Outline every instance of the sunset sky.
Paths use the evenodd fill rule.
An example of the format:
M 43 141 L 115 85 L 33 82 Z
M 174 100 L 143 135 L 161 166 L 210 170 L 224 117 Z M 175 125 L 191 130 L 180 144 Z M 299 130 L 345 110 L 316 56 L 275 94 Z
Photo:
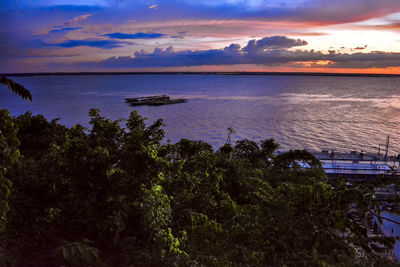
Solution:
M 66 0 L 0 0 L 0 73 L 31 72 L 122 71 L 288 71 L 366 73 L 400 73 L 400 0 L 213 0 L 84 0 L 80 1 Z

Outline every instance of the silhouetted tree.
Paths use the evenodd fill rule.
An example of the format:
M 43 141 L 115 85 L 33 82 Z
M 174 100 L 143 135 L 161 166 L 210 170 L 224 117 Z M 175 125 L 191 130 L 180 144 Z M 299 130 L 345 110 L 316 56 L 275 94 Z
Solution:
M 0 84 L 2 84 L 8 87 L 10 90 L 24 99 L 29 99 L 31 102 L 32 100 L 32 96 L 29 90 L 28 90 L 23 86 L 4 76 L 0 76 Z

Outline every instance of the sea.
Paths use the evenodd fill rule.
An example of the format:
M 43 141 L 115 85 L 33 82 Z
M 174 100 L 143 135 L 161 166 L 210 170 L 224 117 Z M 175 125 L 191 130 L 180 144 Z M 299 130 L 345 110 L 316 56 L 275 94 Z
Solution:
M 269 138 L 275 139 L 280 145 L 280 150 L 297 149 L 307 149 L 312 151 L 331 150 L 347 152 L 351 150 L 377 153 L 379 147 L 386 143 L 387 136 L 390 135 L 389 155 L 397 155 L 400 151 L 400 77 L 281 76 L 271 75 L 165 75 L 115 75 L 51 76 L 10 77 L 31 91 L 33 98 L 32 102 L 23 100 L 6 89 L 0 88 L 0 108 L 8 109 L 14 117 L 30 111 L 34 114 L 42 114 L 49 120 L 59 118 L 61 123 L 69 127 L 78 124 L 89 127 L 89 108 L 100 108 L 101 115 L 111 119 L 128 118 L 130 113 L 134 110 L 147 119 L 147 125 L 162 117 L 165 124 L 164 128 L 167 139 L 174 143 L 184 138 L 209 142 L 216 150 L 227 141 L 229 126 L 236 132 L 230 136 L 233 143 L 243 139 L 258 141 Z M 187 98 L 189 102 L 185 103 L 158 106 L 131 106 L 123 101 L 126 97 L 168 94 L 172 98 Z

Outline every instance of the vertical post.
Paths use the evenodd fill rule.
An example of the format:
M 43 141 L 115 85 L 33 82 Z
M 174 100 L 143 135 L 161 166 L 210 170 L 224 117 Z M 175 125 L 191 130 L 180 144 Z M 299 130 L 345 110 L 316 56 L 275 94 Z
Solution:
M 388 157 L 388 153 L 390 138 L 390 133 L 387 137 L 386 148 L 385 156 L 384 157 L 384 161 L 387 161 Z

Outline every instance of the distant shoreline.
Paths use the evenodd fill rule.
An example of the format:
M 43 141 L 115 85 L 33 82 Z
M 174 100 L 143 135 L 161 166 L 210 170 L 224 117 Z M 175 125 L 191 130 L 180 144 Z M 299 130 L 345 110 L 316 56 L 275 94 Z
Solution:
M 1 76 L 18 77 L 43 76 L 73 76 L 96 75 L 161 75 L 252 75 L 254 76 L 258 75 L 281 76 L 327 76 L 356 77 L 400 77 L 400 74 L 374 74 L 352 73 L 329 73 L 307 72 L 45 72 L 43 73 L 8 73 L 0 74 Z

